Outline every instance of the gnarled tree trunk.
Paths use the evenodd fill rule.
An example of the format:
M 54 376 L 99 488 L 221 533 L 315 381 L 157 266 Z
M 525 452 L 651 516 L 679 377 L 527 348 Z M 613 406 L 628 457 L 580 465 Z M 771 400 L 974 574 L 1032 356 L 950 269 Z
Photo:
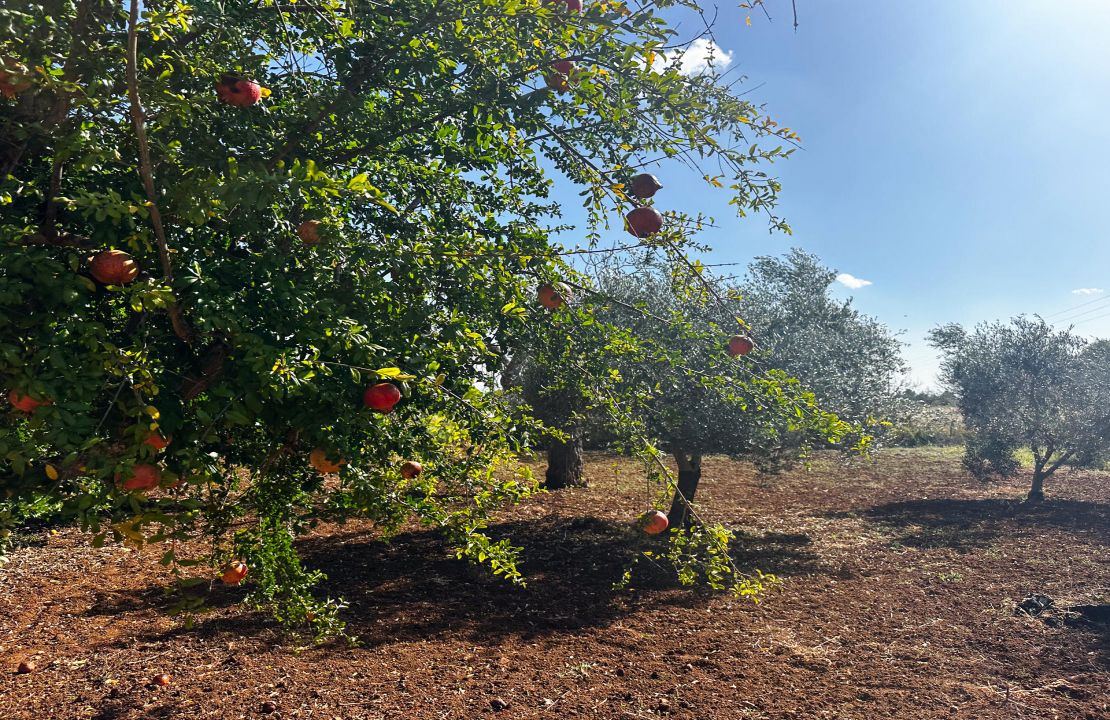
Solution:
M 693 524 L 694 519 L 689 506 L 693 501 L 701 476 L 701 455 L 696 453 L 690 453 L 677 448 L 673 453 L 678 466 L 678 479 L 676 491 L 668 517 L 670 528 L 684 528 Z
M 548 450 L 548 461 L 545 484 L 546 488 L 550 490 L 562 489 L 569 487 L 586 487 L 586 482 L 582 475 L 583 467 L 582 442 L 581 433 L 572 431 L 567 442 L 553 441 Z

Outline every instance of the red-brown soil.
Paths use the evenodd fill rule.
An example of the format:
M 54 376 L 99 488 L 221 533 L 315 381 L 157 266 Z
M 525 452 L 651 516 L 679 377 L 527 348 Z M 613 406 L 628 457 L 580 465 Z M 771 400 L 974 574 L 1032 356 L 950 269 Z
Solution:
M 1110 627 L 1049 613 L 1047 619 L 1015 614 L 1015 605 L 1030 592 L 1045 593 L 1061 605 L 1110 603 L 1110 473 L 1070 472 L 1051 482 L 1044 505 L 1024 506 L 1021 483 L 984 485 L 964 475 L 953 452 L 927 449 L 886 453 L 875 465 L 846 468 L 822 458 L 812 472 L 795 472 L 763 485 L 748 465 L 708 459 L 701 498 L 706 514 L 738 531 L 737 562 L 782 576 L 783 587 L 758 604 L 677 589 L 655 579 L 627 592 L 610 589 L 644 541 L 630 526 L 646 503 L 634 464 L 598 456 L 587 465 L 591 488 L 538 497 L 506 514 L 493 530 L 526 545 L 527 589 L 514 588 L 452 558 L 434 532 L 414 531 L 381 545 L 369 531 L 337 528 L 304 541 L 309 564 L 327 570 L 326 592 L 352 602 L 343 615 L 364 644 L 298 648 L 266 619 L 235 604 L 243 589 L 217 587 L 215 611 L 201 616 L 193 630 L 165 615 L 158 547 L 138 553 L 119 547 L 95 549 L 74 529 L 44 534 L 0 568 L 0 713 L 3 720 L 85 718 L 554 718 L 818 719 L 1049 718 L 1091 720 L 1110 718 Z M 15 673 L 26 659 L 38 664 L 33 674 Z M 164 688 L 151 682 L 162 673 L 172 676 Z

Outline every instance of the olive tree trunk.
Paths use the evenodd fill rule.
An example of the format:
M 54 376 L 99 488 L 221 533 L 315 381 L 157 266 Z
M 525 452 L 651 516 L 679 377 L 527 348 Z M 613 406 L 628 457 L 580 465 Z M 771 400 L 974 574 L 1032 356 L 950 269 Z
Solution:
M 689 507 L 694 499 L 701 475 L 701 455 L 676 449 L 673 453 L 678 467 L 678 478 L 676 490 L 668 517 L 670 528 L 687 528 L 695 521 Z
M 548 463 L 546 473 L 545 485 L 547 489 L 552 490 L 563 489 L 569 487 L 586 487 L 586 482 L 582 474 L 583 468 L 582 442 L 581 433 L 573 432 L 567 442 L 553 441 L 548 450 Z
M 1043 484 L 1046 474 L 1039 468 L 1034 470 L 1031 487 L 1027 497 L 1027 502 L 1039 502 L 1044 500 Z
M 1070 461 L 1074 456 L 1074 451 L 1061 452 L 1053 462 L 1052 458 L 1055 448 L 1050 443 L 1043 453 L 1037 447 L 1032 448 L 1034 457 L 1034 468 L 1030 490 L 1027 496 L 1027 502 L 1033 503 L 1044 501 L 1044 480 L 1049 477 L 1063 464 Z

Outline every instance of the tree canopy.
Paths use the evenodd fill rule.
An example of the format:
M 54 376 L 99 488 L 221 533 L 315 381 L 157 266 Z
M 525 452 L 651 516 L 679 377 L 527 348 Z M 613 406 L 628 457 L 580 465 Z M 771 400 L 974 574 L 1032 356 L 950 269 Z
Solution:
M 964 465 L 978 477 L 1014 475 L 1021 468 L 1014 451 L 1027 447 L 1034 460 L 1029 500 L 1044 499 L 1043 482 L 1062 466 L 1101 466 L 1110 454 L 1110 346 L 1106 341 L 1090 344 L 1067 329 L 1057 330 L 1040 318 L 1020 316 L 1007 323 L 980 324 L 970 331 L 954 323 L 934 329 L 929 341 L 943 353 L 942 380 L 955 391 L 968 433 Z
M 535 439 L 539 425 L 493 387 L 511 348 L 567 333 L 570 320 L 619 344 L 620 330 L 594 322 L 588 305 L 549 311 L 533 302 L 536 286 L 576 276 L 565 249 L 550 240 L 561 210 L 549 197 L 554 181 L 582 188 L 594 244 L 636 204 L 626 184 L 643 165 L 664 158 L 696 168 L 712 159 L 710 185 L 724 188 L 739 214 L 765 214 L 773 228 L 787 227 L 773 212 L 779 185 L 761 166 L 789 154 L 796 137 L 713 73 L 684 75 L 673 60 L 683 44 L 659 11 L 693 2 L 630 7 L 622 2 L 570 3 L 439 0 L 275 2 L 48 0 L 0 9 L 0 370 L 12 407 L 0 423 L 0 453 L 5 491 L 54 493 L 102 543 L 111 538 L 137 544 L 207 536 L 212 552 L 187 561 L 170 549 L 162 560 L 184 576 L 198 562 L 224 567 L 244 559 L 255 598 L 284 621 L 333 631 L 336 605 L 314 600 L 309 589 L 320 574 L 303 570 L 291 540 L 317 522 L 369 516 L 387 533 L 412 518 L 445 529 L 463 556 L 518 581 L 514 547 L 482 534 L 492 508 L 532 493 L 535 484 L 512 460 Z M 666 208 L 661 231 L 634 238 L 683 272 L 693 267 L 684 254 L 700 220 Z M 423 474 L 401 473 L 405 460 L 420 461 Z M 771 390 L 783 380 L 770 374 L 760 380 Z

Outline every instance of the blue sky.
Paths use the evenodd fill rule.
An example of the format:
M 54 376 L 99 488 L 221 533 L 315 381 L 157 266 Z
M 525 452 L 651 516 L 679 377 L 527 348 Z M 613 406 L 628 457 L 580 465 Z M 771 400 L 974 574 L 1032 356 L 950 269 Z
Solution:
M 657 205 L 713 214 L 722 226 L 703 236 L 715 248 L 712 262 L 746 262 L 756 255 L 782 253 L 795 245 L 819 255 L 828 265 L 872 284 L 838 291 L 896 330 L 903 330 L 911 381 L 924 387 L 934 384 L 937 359 L 922 337 L 941 322 L 973 323 L 1036 312 L 1054 321 L 1075 318 L 1077 333 L 1110 337 L 1110 248 L 1106 229 L 1110 190 L 1110 0 L 1071 0 L 1054 4 L 1027 0 L 944 0 L 936 3 L 797 0 L 801 26 L 796 34 L 791 27 L 790 0 L 766 0 L 773 22 L 753 11 L 751 28 L 744 25 L 745 10 L 722 5 L 715 38 L 753 90 L 749 98 L 765 104 L 771 115 L 802 135 L 803 149 L 773 169 L 784 185 L 780 209 L 794 228 L 794 235 L 768 234 L 763 218 L 736 219 L 728 210 L 725 193 L 712 193 L 677 165 L 653 169 L 667 187 L 656 197 Z

